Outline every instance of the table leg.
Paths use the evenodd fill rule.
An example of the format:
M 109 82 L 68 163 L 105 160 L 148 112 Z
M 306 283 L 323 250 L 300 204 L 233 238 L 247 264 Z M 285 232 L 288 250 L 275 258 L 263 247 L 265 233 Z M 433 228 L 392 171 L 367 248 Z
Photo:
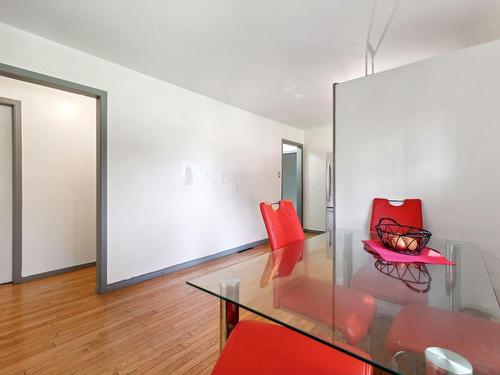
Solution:
M 426 375 L 473 375 L 473 368 L 469 361 L 460 355 L 452 351 L 437 347 L 430 347 L 425 350 L 426 368 Z
M 448 265 L 445 271 L 445 280 L 446 292 L 450 299 L 450 306 L 452 311 L 460 310 L 459 306 L 460 306 L 458 299 L 459 295 L 457 292 L 459 289 L 458 282 L 459 284 L 459 278 L 457 274 L 457 265 L 452 266 Z M 445 243 L 445 255 L 447 259 L 459 265 L 457 258 L 460 252 L 460 245 L 451 243 Z
M 222 300 L 220 302 L 220 350 L 222 351 L 227 340 L 231 332 L 238 322 L 239 320 L 239 308 L 236 304 Z
M 239 278 L 223 278 L 220 283 L 221 295 L 229 300 L 221 299 L 220 302 L 220 350 L 222 351 L 227 340 L 231 332 L 239 321 L 239 306 L 235 303 L 230 301 L 239 301 Z

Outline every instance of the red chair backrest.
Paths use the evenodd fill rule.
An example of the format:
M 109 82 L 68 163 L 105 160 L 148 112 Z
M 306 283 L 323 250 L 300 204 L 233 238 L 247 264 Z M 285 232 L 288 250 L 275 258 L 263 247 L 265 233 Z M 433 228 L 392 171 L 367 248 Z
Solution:
M 279 203 L 279 207 L 275 210 L 270 203 L 260 203 L 260 208 L 268 235 L 272 251 L 273 250 L 289 245 L 294 242 L 304 240 L 304 233 L 299 218 L 291 200 L 281 200 Z
M 392 218 L 400 224 L 414 227 L 423 228 L 422 208 L 421 199 L 405 199 L 402 205 L 395 206 L 390 203 L 388 199 L 376 198 L 373 201 L 370 227 L 370 231 L 375 231 L 375 227 L 381 218 Z

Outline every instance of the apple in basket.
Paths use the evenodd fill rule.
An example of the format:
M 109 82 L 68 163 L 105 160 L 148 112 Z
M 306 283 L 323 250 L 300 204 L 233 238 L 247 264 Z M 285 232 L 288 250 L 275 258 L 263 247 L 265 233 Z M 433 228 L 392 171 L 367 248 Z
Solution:
M 395 234 L 389 234 L 387 239 L 392 248 L 396 249 L 397 250 L 401 250 L 416 251 L 418 247 L 418 242 L 414 238 L 407 236 Z

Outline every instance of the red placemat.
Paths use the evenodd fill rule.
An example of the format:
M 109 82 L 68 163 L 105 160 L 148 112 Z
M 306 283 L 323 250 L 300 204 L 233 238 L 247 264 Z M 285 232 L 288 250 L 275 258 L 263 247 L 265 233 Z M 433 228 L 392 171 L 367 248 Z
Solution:
M 386 261 L 398 263 L 423 263 L 430 264 L 453 265 L 456 264 L 448 260 L 438 252 L 430 248 L 425 247 L 422 251 L 420 255 L 412 255 L 402 254 L 388 249 L 382 244 L 380 240 L 367 240 L 363 241 L 365 250 L 377 254 Z

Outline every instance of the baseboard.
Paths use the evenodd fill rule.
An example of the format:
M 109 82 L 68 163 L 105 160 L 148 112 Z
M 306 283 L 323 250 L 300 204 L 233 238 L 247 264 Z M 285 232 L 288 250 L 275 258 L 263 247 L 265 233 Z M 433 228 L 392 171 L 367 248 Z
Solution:
M 74 266 L 72 266 L 56 270 L 44 272 L 24 277 L 22 277 L 21 283 L 25 282 L 39 279 L 57 275 L 77 270 L 84 268 L 91 267 L 96 265 L 96 262 L 89 262 L 91 263 L 86 263 Z
M 306 229 L 305 227 L 304 232 L 307 233 L 318 234 L 322 234 L 326 232 L 327 231 L 318 230 L 310 229 Z
M 247 250 L 263 244 L 268 243 L 267 239 L 261 240 L 246 244 L 214 254 L 189 261 L 175 265 L 162 269 L 128 279 L 108 284 L 104 292 L 108 292 L 133 285 L 141 282 L 165 275 L 174 272 L 182 270 L 216 259 L 229 255 Z

